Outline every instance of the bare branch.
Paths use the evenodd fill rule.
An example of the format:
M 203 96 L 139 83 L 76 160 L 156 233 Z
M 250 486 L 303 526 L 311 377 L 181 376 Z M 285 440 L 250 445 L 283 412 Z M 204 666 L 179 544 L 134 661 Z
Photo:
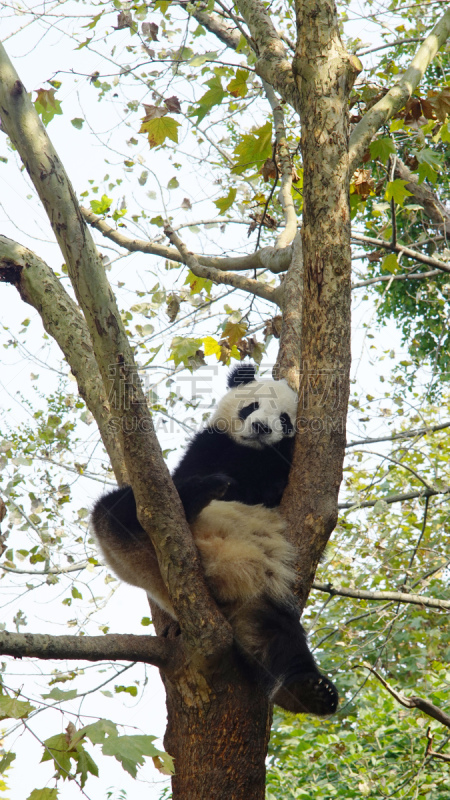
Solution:
M 425 753 L 425 757 L 434 757 L 446 762 L 450 762 L 450 755 L 446 755 L 436 751 L 432 751 L 433 736 L 431 732 L 431 727 L 428 727 L 427 734 L 427 745 Z M 431 713 L 430 716 L 434 716 Z
M 381 276 L 352 284 L 352 290 L 375 284 L 381 282 L 389 282 L 411 280 L 425 280 L 436 277 L 442 274 L 441 269 L 427 272 L 408 272 L 395 275 L 385 276 Z
M 258 281 L 240 276 L 235 274 L 218 270 L 200 265 L 195 255 L 189 251 L 182 241 L 168 224 L 164 230 L 169 239 L 177 248 L 183 260 L 189 267 L 196 276 L 210 280 L 216 283 L 230 285 L 236 288 L 262 298 L 278 305 L 281 301 L 280 294 L 280 287 L 275 288 L 265 285 Z
M 412 438 L 448 428 L 450 425 L 450 421 L 447 421 L 438 425 L 424 427 L 415 429 L 411 429 L 386 437 L 370 438 L 359 440 L 354 440 L 346 444 L 346 448 L 356 447 L 356 446 L 381 442 L 388 441 L 402 440 L 408 438 Z
M 116 435 L 111 424 L 112 418 L 107 397 L 92 350 L 92 343 L 88 328 L 79 308 L 71 298 L 49 266 L 33 252 L 4 236 L 0 236 L 0 280 L 15 285 L 23 301 L 34 307 L 40 315 L 45 329 L 60 347 L 77 381 L 79 392 L 96 421 L 118 483 L 123 484 L 128 481 L 123 454 L 118 444 Z
M 450 609 L 450 601 L 436 599 L 417 594 L 398 591 L 371 591 L 354 588 L 350 588 L 338 586 L 328 583 L 319 582 L 315 581 L 312 585 L 313 589 L 326 593 L 332 596 L 339 596 L 379 602 L 394 601 L 406 604 L 410 604 L 443 610 Z
M 419 48 L 409 67 L 397 83 L 388 91 L 386 95 L 369 110 L 355 127 L 351 135 L 349 152 L 350 166 L 350 173 L 353 173 L 377 131 L 392 117 L 395 112 L 402 108 L 419 84 L 426 70 L 438 51 L 446 41 L 450 34 L 450 11 L 448 9 Z
M 412 499 L 429 497 L 448 494 L 450 491 L 450 485 L 441 490 L 433 489 L 425 489 L 422 491 L 415 491 L 402 494 L 391 495 L 380 497 L 374 500 L 358 502 L 350 502 L 340 503 L 338 507 L 341 510 L 349 509 L 358 510 L 364 508 L 374 507 L 377 502 L 382 501 L 388 504 L 407 501 Z
M 422 263 L 433 266 L 442 271 L 450 273 L 450 265 L 437 259 L 425 255 L 403 245 L 397 243 L 387 242 L 374 238 L 365 236 L 358 233 L 352 233 L 351 238 L 355 240 L 388 250 L 392 252 L 397 252 Z
M 122 634 L 109 634 L 101 636 L 54 636 L 43 634 L 24 634 L 9 632 L 0 632 L 0 653 L 18 658 L 32 657 L 43 659 L 71 659 L 93 661 L 105 660 L 110 661 L 128 661 L 152 664 L 160 668 L 174 667 L 181 657 L 179 641 L 153 636 Z
M 387 681 L 373 668 L 365 663 L 361 665 L 370 671 L 396 700 L 403 706 L 407 708 L 417 708 L 427 715 L 435 719 L 446 727 L 450 727 L 450 716 L 429 701 L 417 696 L 407 697 L 393 689 Z
M 252 269 L 266 269 L 276 274 L 287 269 L 290 262 L 292 253 L 291 248 L 277 249 L 270 247 L 266 247 L 253 254 L 247 256 L 230 258 L 208 257 L 200 255 L 194 255 L 200 265 L 218 270 L 233 270 L 242 271 Z M 186 263 L 178 249 L 172 248 L 159 244 L 128 237 L 122 233 L 112 228 L 103 220 L 82 206 L 81 211 L 87 222 L 98 230 L 107 238 L 131 252 L 137 251 L 166 258 L 179 263 Z
M 297 217 L 292 197 L 292 173 L 293 165 L 286 137 L 286 133 L 284 121 L 284 113 L 281 105 L 272 86 L 263 79 L 263 86 L 268 100 L 271 106 L 274 121 L 277 150 L 276 154 L 279 159 L 281 178 L 281 184 L 278 196 L 279 201 L 283 209 L 285 221 L 285 227 L 282 233 L 278 236 L 276 248 L 283 248 L 292 242 L 296 234 L 297 228 Z

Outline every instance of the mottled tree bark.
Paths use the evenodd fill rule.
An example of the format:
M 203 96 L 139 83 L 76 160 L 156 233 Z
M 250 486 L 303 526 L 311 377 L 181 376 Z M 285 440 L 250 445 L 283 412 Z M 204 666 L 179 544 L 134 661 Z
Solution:
M 282 505 L 292 537 L 298 547 L 299 575 L 298 588 L 301 605 L 305 603 L 319 559 L 338 518 L 337 497 L 342 478 L 350 370 L 350 317 L 351 283 L 348 136 L 348 98 L 355 74 L 355 69 L 340 40 L 334 3 L 330 0 L 320 3 L 298 0 L 296 9 L 298 38 L 293 66 L 299 91 L 304 173 L 302 242 L 303 246 L 303 303 L 299 391 L 300 395 L 297 423 L 299 430 L 290 481 Z

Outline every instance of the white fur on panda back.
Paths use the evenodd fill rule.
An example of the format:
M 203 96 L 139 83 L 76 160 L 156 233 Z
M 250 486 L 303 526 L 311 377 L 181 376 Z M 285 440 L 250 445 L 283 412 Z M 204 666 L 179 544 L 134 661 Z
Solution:
M 201 513 L 191 527 L 194 540 L 199 551 L 207 582 L 215 598 L 221 603 L 245 602 L 265 595 L 280 601 L 290 593 L 295 578 L 293 548 L 284 535 L 285 523 L 277 509 L 270 509 L 262 505 L 249 506 L 238 502 L 213 501 Z

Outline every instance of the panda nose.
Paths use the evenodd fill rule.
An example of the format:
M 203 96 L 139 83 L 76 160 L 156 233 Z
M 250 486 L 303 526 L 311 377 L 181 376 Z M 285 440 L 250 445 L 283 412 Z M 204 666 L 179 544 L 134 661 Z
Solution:
M 254 421 L 256 422 L 252 422 L 252 429 L 254 433 L 259 434 L 268 434 L 272 433 L 272 432 L 271 428 L 262 422 L 260 421 Z

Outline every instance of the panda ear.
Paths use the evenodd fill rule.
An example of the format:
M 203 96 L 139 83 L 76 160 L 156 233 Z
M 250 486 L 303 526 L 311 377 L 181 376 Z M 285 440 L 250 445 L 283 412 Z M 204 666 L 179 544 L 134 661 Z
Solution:
M 249 363 L 245 364 L 241 364 L 235 367 L 229 374 L 227 383 L 229 390 L 240 385 L 249 383 L 255 380 L 255 368 L 253 364 Z

